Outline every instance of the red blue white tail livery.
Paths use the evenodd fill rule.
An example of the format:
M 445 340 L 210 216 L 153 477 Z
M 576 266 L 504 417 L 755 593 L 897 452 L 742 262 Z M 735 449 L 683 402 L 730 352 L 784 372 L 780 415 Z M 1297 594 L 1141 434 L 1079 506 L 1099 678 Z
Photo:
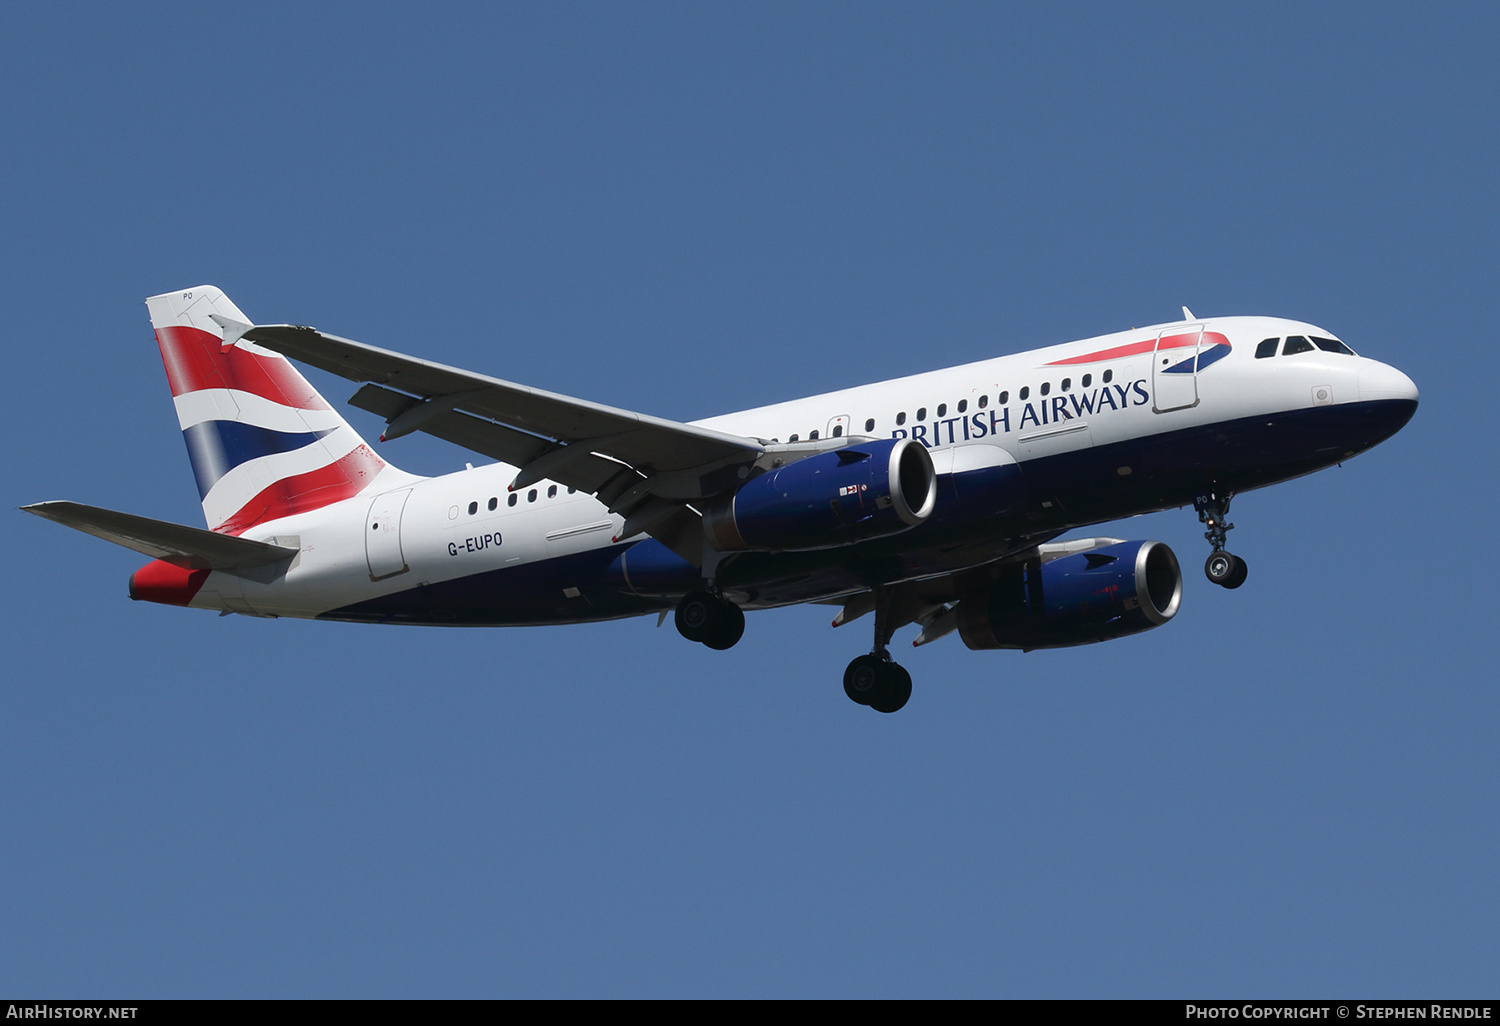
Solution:
M 1246 563 L 1225 548 L 1232 496 L 1338 464 L 1390 437 L 1414 415 L 1419 397 L 1412 380 L 1311 324 L 1268 317 L 1196 318 L 1184 307 L 1182 320 L 682 424 L 540 390 L 346 340 L 300 325 L 254 325 L 218 288 L 203 286 L 146 300 L 207 523 L 189 527 L 60 500 L 23 508 L 153 557 L 130 578 L 131 598 L 259 616 L 452 626 L 555 625 L 671 612 L 685 639 L 728 650 L 745 631 L 745 611 L 810 602 L 836 606 L 835 627 L 871 613 L 873 645 L 850 663 L 842 682 L 851 700 L 885 713 L 901 709 L 912 694 L 911 677 L 887 651 L 896 630 L 915 623 L 919 646 L 956 632 L 970 649 L 1036 649 L 1101 642 L 1166 624 L 1182 601 L 1178 558 L 1164 543 L 1099 537 L 1059 540 L 1067 532 L 1142 513 L 1192 505 L 1207 528 L 1207 578 L 1229 589 L 1247 580 Z M 296 370 L 296 360 L 362 384 L 349 402 L 386 420 L 381 444 L 421 430 L 478 453 L 487 463 L 441 477 L 421 478 L 392 467 Z

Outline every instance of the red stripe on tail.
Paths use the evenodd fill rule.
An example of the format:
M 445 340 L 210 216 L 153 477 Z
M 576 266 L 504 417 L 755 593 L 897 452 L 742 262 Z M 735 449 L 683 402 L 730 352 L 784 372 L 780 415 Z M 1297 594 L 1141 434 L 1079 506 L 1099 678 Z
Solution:
M 158 344 L 174 398 L 200 389 L 219 388 L 234 389 L 252 393 L 281 404 L 304 410 L 320 410 L 331 408 L 289 363 L 280 358 L 262 357 L 235 346 L 225 346 L 220 338 L 198 328 L 176 325 L 156 329 Z
M 238 535 L 254 525 L 318 508 L 352 497 L 369 485 L 386 464 L 363 443 L 338 461 L 320 469 L 274 482 L 223 523 L 213 528 L 216 532 Z

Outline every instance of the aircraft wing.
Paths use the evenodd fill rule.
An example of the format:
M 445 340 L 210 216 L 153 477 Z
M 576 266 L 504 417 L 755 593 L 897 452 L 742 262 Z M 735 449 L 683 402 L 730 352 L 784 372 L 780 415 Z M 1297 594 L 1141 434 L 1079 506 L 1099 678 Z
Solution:
M 733 469 L 753 462 L 766 452 L 765 441 L 706 429 L 573 398 L 407 356 L 324 333 L 303 325 L 250 326 L 241 336 L 262 347 L 365 385 L 350 400 L 353 405 L 386 418 L 385 441 L 418 429 L 522 469 L 510 486 L 515 490 L 545 478 L 592 493 L 627 521 L 620 537 L 649 532 L 695 565 L 702 559 L 701 516 L 688 504 L 732 487 L 739 481 Z
M 68 501 L 50 501 L 23 506 L 23 510 L 157 559 L 188 569 L 207 569 L 238 573 L 289 561 L 298 555 L 298 549 L 271 544 Z

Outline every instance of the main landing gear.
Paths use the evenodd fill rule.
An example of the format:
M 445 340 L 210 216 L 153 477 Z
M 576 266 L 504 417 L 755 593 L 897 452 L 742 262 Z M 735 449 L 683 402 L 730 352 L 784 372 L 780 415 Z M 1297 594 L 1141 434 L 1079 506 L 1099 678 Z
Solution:
M 1245 560 L 1225 550 L 1226 533 L 1235 526 L 1226 520 L 1233 494 L 1226 494 L 1221 497 L 1212 491 L 1194 498 L 1194 506 L 1201 522 L 1208 526 L 1205 536 L 1214 549 L 1205 563 L 1205 574 L 1210 582 L 1228 589 L 1238 588 L 1245 582 L 1248 572 Z
M 844 689 L 848 697 L 856 703 L 868 706 L 882 713 L 893 713 L 904 707 L 912 693 L 912 678 L 905 669 L 891 660 L 886 651 L 858 656 L 847 667 L 844 674 Z
M 735 645 L 743 635 L 745 627 L 744 613 L 737 605 L 712 591 L 695 591 L 684 596 L 676 608 L 675 623 L 680 634 L 689 641 L 700 642 L 711 649 L 726 650 Z
M 875 644 L 872 652 L 853 659 L 844 672 L 844 689 L 849 699 L 883 713 L 893 713 L 904 707 L 913 692 L 911 675 L 890 657 L 887 646 L 898 624 L 895 614 L 894 588 L 877 588 L 874 596 Z M 746 629 L 743 610 L 713 589 L 690 592 L 680 600 L 675 613 L 675 626 L 684 638 L 718 650 L 728 649 L 739 641 Z
M 875 592 L 875 616 L 874 647 L 872 653 L 856 657 L 846 668 L 843 679 L 845 693 L 853 701 L 884 713 L 893 713 L 904 707 L 913 692 L 911 675 L 890 657 L 887 648 L 895 629 L 893 613 L 893 588 L 877 588 Z

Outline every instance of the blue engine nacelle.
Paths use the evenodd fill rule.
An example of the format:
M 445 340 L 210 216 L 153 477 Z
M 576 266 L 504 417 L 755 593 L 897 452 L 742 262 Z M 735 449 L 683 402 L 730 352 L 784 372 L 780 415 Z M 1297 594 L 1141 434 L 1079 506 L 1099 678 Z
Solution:
M 1176 556 L 1168 546 L 1158 541 L 1123 542 L 1042 562 L 1033 561 L 1019 566 L 1013 574 L 959 601 L 958 615 L 960 635 L 969 649 L 1037 649 L 1075 646 L 1108 640 L 1158 627 L 1176 615 L 1182 596 L 1182 575 Z
M 705 529 L 720 550 L 796 551 L 837 547 L 903 531 L 924 522 L 936 505 L 937 485 L 933 463 L 924 445 L 911 439 L 883 439 L 810 456 L 762 474 L 746 483 L 729 501 L 705 511 Z

